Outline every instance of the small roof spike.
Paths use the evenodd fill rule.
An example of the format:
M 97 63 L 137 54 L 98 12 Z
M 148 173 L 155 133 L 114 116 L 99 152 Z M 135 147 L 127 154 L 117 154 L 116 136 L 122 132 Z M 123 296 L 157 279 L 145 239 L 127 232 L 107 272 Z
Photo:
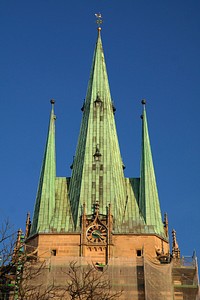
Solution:
M 142 99 L 141 102 L 143 106 L 143 111 L 144 113 L 146 102 L 146 100 L 144 99 Z M 140 117 L 143 121 L 143 113 Z
M 141 102 L 142 104 L 143 105 L 145 106 L 146 104 L 146 100 L 144 99 L 143 98 Z
M 55 100 L 53 99 L 51 99 L 50 102 L 53 106 L 55 104 Z
M 144 99 L 143 98 L 141 102 L 143 107 L 143 112 L 141 116 L 140 117 L 143 121 L 143 117 L 145 116 L 143 116 L 145 109 L 146 104 L 146 100 Z
M 172 232 L 172 257 L 175 258 L 179 259 L 180 257 L 180 250 L 177 242 L 176 233 L 175 229 L 173 229 Z

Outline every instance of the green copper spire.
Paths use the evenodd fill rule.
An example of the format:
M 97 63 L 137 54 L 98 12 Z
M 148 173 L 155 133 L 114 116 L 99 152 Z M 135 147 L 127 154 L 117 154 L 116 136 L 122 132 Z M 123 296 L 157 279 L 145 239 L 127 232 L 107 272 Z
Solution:
M 125 178 L 116 129 L 114 114 L 114 109 L 110 92 L 109 84 L 104 55 L 101 38 L 101 28 L 98 26 L 98 33 L 88 85 L 85 102 L 82 108 L 83 114 L 81 126 L 75 156 L 73 161 L 71 178 L 60 177 L 56 177 L 55 140 L 55 126 L 54 101 L 51 100 L 52 107 L 45 152 L 42 166 L 33 219 L 30 235 L 46 232 L 69 232 L 80 231 L 80 219 L 84 205 L 86 215 L 93 214 L 95 206 L 98 202 L 99 214 L 106 216 L 110 204 L 114 222 L 113 227 L 114 233 L 154 234 L 158 234 L 165 238 L 161 215 L 153 164 L 147 124 L 145 108 L 143 114 L 141 174 L 141 178 Z
M 144 218 L 146 224 L 154 227 L 154 231 L 158 234 L 164 235 L 164 229 L 161 214 L 159 200 L 155 175 L 152 156 L 149 136 L 148 129 L 146 113 L 145 108 L 145 100 L 141 100 L 144 107 L 143 111 L 142 120 L 142 145 L 141 168 L 140 189 L 139 206 L 141 211 Z
M 82 206 L 85 202 L 86 214 L 92 214 L 94 203 L 99 202 L 99 210 L 101 214 L 106 214 L 107 207 L 110 203 L 115 211 L 111 212 L 115 215 L 116 219 L 115 227 L 122 219 L 126 196 L 126 191 L 125 180 L 123 172 L 123 165 L 120 153 L 114 117 L 114 110 L 110 92 L 106 67 L 101 38 L 101 29 L 99 26 L 98 34 L 87 91 L 86 99 L 83 108 L 83 117 L 75 156 L 73 166 L 72 177 L 70 181 L 69 194 L 74 222 L 77 226 Z
M 51 110 L 50 120 L 48 133 L 45 152 L 42 166 L 39 184 L 37 194 L 34 212 L 33 220 L 31 228 L 31 235 L 41 232 L 48 232 L 50 225 L 50 223 L 54 213 L 55 203 L 55 185 L 56 169 L 55 146 L 55 124 L 54 105 L 55 101 L 51 100 L 52 109 Z

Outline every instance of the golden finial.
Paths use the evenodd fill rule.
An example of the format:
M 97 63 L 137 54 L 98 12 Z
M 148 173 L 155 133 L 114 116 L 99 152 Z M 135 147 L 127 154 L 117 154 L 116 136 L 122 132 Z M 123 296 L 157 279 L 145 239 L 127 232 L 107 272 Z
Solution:
M 101 26 L 100 26 L 103 22 L 101 13 L 97 13 L 95 14 L 96 20 L 96 22 L 98 27 L 98 31 L 101 31 Z

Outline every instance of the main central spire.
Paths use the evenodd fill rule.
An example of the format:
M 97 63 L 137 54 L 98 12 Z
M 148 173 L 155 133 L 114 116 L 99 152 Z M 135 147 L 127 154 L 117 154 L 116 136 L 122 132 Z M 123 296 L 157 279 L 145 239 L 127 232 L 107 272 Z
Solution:
M 116 223 L 116 227 L 121 218 L 124 207 L 124 200 L 126 197 L 125 181 L 123 171 L 123 165 L 120 152 L 114 117 L 114 109 L 111 97 L 106 67 L 101 38 L 101 29 L 99 26 L 97 39 L 87 91 L 85 102 L 83 106 L 83 117 L 75 156 L 73 164 L 73 169 L 70 183 L 69 194 L 74 222 L 77 226 L 81 211 L 82 205 L 85 203 L 87 214 L 91 214 L 95 203 L 99 203 L 99 212 L 105 215 L 109 204 L 114 204 L 113 206 Z

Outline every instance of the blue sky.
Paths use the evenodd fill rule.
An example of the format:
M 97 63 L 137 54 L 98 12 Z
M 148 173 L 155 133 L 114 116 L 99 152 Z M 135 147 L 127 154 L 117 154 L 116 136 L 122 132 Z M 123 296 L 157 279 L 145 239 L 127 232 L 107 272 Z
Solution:
M 199 195 L 200 179 L 200 159 L 199 113 L 200 105 L 200 61 L 199 57 L 200 39 L 200 1 L 183 1 L 108 0 L 83 0 L 73 1 L 59 0 L 11 1 L 1 0 L 0 5 L 0 100 L 1 107 L 0 160 L 1 203 L 0 219 L 9 218 L 16 228 L 25 226 L 26 212 L 30 210 L 32 215 L 44 150 L 49 119 L 50 108 L 49 99 L 56 98 L 56 120 L 57 176 L 70 176 L 70 167 L 75 151 L 81 119 L 81 107 L 85 96 L 97 33 L 94 13 L 102 12 L 104 22 L 102 32 L 102 37 L 112 96 L 116 107 L 116 120 L 122 157 L 126 166 L 125 173 L 127 177 L 138 177 L 141 141 L 141 99 L 146 98 L 149 128 L 155 168 L 162 212 L 168 212 L 170 230 L 175 227 L 182 255 L 192 255 L 194 247 L 200 257 L 199 224 L 200 199 Z

